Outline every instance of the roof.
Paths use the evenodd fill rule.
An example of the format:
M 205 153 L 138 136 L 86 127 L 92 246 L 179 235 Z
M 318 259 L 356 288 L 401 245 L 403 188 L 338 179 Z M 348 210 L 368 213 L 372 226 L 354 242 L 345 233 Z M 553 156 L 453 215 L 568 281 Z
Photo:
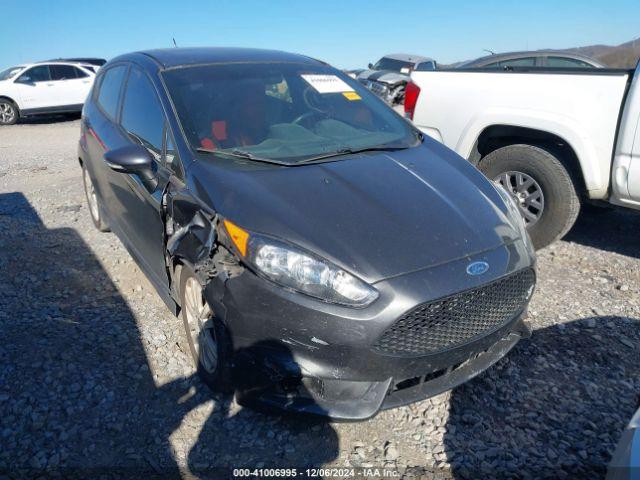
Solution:
M 6 68 L 27 68 L 35 66 L 44 64 L 49 65 L 49 64 L 58 65 L 70 65 L 83 67 L 92 66 L 96 66 L 89 64 L 85 63 L 76 61 L 56 60 L 48 60 L 50 61 L 45 61 L 29 62 L 11 66 Z M 0 70 L 5 70 L 5 68 L 0 68 Z
M 242 48 L 216 47 L 202 47 L 198 48 L 178 48 L 158 49 L 142 51 L 137 53 L 145 55 L 153 59 L 163 67 L 168 68 L 187 65 L 214 63 L 237 62 L 290 62 L 314 64 L 322 63 L 309 57 L 302 55 L 273 50 Z
M 392 54 L 387 54 L 382 58 L 387 58 L 415 63 L 427 61 L 433 61 L 433 58 L 417 55 L 401 53 L 396 53 Z

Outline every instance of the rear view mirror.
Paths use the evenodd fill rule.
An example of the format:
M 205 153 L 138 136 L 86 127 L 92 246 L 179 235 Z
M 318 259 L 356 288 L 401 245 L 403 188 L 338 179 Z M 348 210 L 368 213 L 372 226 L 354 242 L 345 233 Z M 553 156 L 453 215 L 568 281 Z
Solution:
M 130 145 L 109 151 L 104 154 L 104 158 L 108 166 L 113 170 L 117 172 L 137 175 L 148 190 L 152 193 L 158 185 L 157 174 L 157 166 L 153 157 L 147 149 L 139 145 Z
M 373 69 L 373 64 L 371 63 L 369 63 L 368 66 L 369 69 Z

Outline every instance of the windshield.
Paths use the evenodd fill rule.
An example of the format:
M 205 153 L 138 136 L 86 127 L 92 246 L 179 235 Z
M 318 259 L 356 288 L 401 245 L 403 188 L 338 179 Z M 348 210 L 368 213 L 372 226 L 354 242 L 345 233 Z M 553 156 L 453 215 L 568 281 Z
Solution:
M 9 68 L 2 71 L 0 71 L 0 81 L 5 80 L 11 79 L 12 78 L 25 67 L 21 66 L 15 66 Z
M 415 65 L 411 62 L 405 61 L 383 57 L 374 65 L 373 70 L 387 70 L 399 72 L 403 69 L 409 68 L 410 69 Z
M 406 148 L 418 144 L 418 138 L 414 130 L 400 117 L 356 81 L 329 66 L 289 63 L 236 63 L 186 67 L 163 71 L 164 79 L 187 139 L 195 150 L 224 154 L 240 155 L 253 160 L 268 159 L 287 164 L 309 161 L 317 157 L 371 148 Z

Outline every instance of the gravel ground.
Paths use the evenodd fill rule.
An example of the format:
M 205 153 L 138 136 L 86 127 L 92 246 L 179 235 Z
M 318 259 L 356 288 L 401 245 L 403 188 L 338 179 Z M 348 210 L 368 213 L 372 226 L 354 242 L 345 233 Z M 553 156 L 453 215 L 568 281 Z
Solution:
M 509 356 L 479 377 L 452 392 L 409 406 L 382 413 L 374 419 L 360 423 L 327 423 L 308 418 L 267 416 L 242 408 L 229 399 L 213 396 L 194 374 L 188 358 L 177 346 L 178 321 L 170 314 L 114 235 L 98 233 L 92 226 L 85 203 L 76 155 L 79 121 L 57 119 L 0 128 L 0 383 L 0 471 L 11 477 L 35 478 L 37 472 L 77 478 L 122 476 L 180 478 L 215 476 L 214 467 L 322 466 L 389 467 L 409 476 L 436 478 L 516 477 L 521 478 L 601 478 L 622 430 L 638 404 L 640 388 L 640 215 L 623 210 L 584 214 L 568 237 L 539 255 L 539 285 L 531 305 L 532 339 L 520 343 Z

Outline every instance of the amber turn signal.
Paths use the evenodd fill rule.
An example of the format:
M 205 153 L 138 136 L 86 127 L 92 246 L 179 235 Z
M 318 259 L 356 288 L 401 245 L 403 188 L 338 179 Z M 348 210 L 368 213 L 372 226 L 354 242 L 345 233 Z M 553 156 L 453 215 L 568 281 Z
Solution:
M 233 243 L 243 257 L 246 255 L 248 239 L 249 239 L 249 233 L 243 229 L 236 225 L 230 221 L 225 219 L 223 223 Z

